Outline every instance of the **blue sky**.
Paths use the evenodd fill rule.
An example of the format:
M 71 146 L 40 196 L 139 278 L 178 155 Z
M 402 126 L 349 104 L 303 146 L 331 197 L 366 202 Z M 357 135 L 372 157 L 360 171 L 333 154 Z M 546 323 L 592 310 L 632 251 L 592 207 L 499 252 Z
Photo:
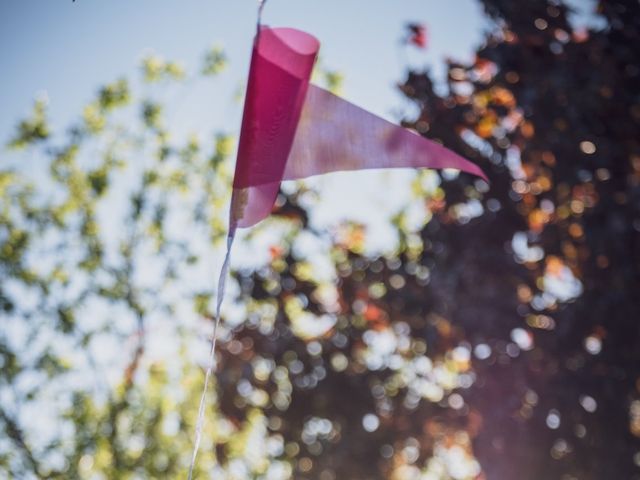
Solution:
M 5 75 L 0 93 L 0 142 L 5 145 L 19 119 L 28 112 L 36 95 L 47 94 L 54 133 L 61 133 L 82 111 L 83 106 L 94 98 L 97 87 L 123 76 L 132 77 L 138 71 L 141 57 L 150 50 L 168 59 L 181 61 L 187 70 L 199 68 L 204 50 L 213 44 L 223 46 L 229 59 L 229 68 L 212 83 L 196 84 L 178 92 L 167 112 L 170 117 L 172 131 L 178 136 L 194 131 L 207 135 L 213 130 L 222 130 L 237 136 L 243 104 L 232 100 L 246 79 L 257 11 L 257 0 L 75 0 L 0 0 L 0 64 Z M 345 78 L 342 94 L 351 101 L 393 121 L 398 121 L 409 105 L 396 90 L 396 84 L 403 79 L 407 65 L 441 72 L 444 57 L 470 58 L 474 49 L 482 42 L 488 22 L 476 0 L 437 0 L 268 0 L 262 22 L 274 26 L 292 26 L 315 34 L 321 41 L 320 61 L 328 68 L 340 71 Z M 350 174 L 338 174 L 313 180 L 325 200 L 314 207 L 313 219 L 317 226 L 325 227 L 344 219 L 355 219 L 368 225 L 373 250 L 385 249 L 392 242 L 387 218 L 411 201 L 408 185 L 412 172 L 361 172 L 357 178 Z M 428 25 L 429 47 L 426 51 L 400 46 L 407 21 L 423 22 Z M 22 153 L 11 162 L 37 174 L 39 161 Z M 380 192 L 395 192 L 391 197 Z
M 230 59 L 230 70 L 220 88 L 220 95 L 230 96 L 242 81 L 247 69 L 256 16 L 256 0 L 111 0 L 107 1 L 85 0 L 1 0 L 0 5 L 0 64 L 5 75 L 0 93 L 0 139 L 4 143 L 20 116 L 27 112 L 34 96 L 45 91 L 50 99 L 50 112 L 55 126 L 62 128 L 77 114 L 102 83 L 134 72 L 144 51 L 152 50 L 168 59 L 181 60 L 188 67 L 197 67 L 204 49 L 215 42 L 225 48 Z M 398 46 L 405 21 L 422 21 L 429 25 L 430 47 L 427 52 L 411 52 L 410 59 L 413 64 L 439 63 L 447 55 L 462 58 L 468 57 L 473 47 L 481 42 L 484 22 L 478 2 L 471 0 L 442 1 L 430 0 L 347 0 L 268 0 L 263 21 L 269 25 L 292 26 L 314 33 L 322 42 L 321 56 L 328 67 L 342 71 L 346 78 L 344 93 L 349 99 L 379 114 L 389 116 L 391 111 L 400 106 L 400 98 L 394 90 L 394 84 L 401 79 L 407 59 Z M 212 108 L 211 115 L 224 122 L 225 118 Z

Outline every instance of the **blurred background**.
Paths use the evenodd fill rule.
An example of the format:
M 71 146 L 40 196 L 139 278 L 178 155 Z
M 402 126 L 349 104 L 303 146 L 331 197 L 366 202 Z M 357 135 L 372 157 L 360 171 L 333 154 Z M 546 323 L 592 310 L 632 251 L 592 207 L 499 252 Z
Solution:
M 323 45 L 313 81 L 378 114 L 440 142 L 483 167 L 492 184 L 450 171 L 344 173 L 284 184 L 272 216 L 237 239 L 223 315 L 215 378 L 207 398 L 206 424 L 195 478 L 262 479 L 640 479 L 640 301 L 640 48 L 640 4 L 635 0 L 555 0 L 365 1 L 268 1 L 263 20 L 268 25 L 297 27 L 315 34 Z M 0 478 L 131 479 L 186 478 L 212 328 L 217 276 L 222 260 L 235 151 L 257 6 L 253 1 L 51 1 L 5 1 L 0 4 L 0 64 L 5 75 L 0 95 L 0 279 Z

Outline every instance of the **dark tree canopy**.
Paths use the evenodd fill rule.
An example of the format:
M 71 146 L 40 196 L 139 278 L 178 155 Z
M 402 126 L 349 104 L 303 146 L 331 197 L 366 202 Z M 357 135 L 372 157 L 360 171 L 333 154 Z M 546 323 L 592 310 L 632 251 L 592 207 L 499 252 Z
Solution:
M 571 31 L 567 8 L 558 2 L 537 1 L 517 2 L 485 0 L 485 9 L 501 28 L 479 49 L 474 65 L 449 64 L 449 96 L 437 97 L 427 76 L 411 72 L 402 89 L 423 108 L 421 117 L 410 125 L 479 161 L 491 179 L 491 188 L 484 196 L 485 215 L 460 226 L 455 221 L 455 202 L 477 195 L 462 182 L 445 182 L 447 206 L 424 230 L 423 237 L 444 250 L 432 258 L 436 265 L 430 288 L 443 288 L 441 312 L 462 329 L 469 343 L 488 342 L 495 352 L 489 358 L 473 363 L 479 380 L 464 395 L 471 408 L 483 420 L 474 440 L 474 450 L 488 478 L 555 478 L 570 479 L 638 478 L 640 461 L 639 303 L 640 279 L 640 48 L 640 5 L 634 1 L 601 2 L 597 9 L 608 25 L 601 31 Z M 557 283 L 566 282 L 574 275 L 583 285 L 573 301 L 565 302 Z M 534 347 L 516 356 L 509 353 L 509 330 L 516 344 L 523 328 Z

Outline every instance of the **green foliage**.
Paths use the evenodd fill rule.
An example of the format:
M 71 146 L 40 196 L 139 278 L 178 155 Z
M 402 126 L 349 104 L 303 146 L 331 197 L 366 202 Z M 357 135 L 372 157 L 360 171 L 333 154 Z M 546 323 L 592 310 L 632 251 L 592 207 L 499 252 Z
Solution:
M 96 134 L 102 132 L 106 125 L 107 119 L 107 114 L 116 109 L 128 105 L 131 100 L 129 85 L 126 79 L 120 79 L 112 83 L 106 85 L 99 90 L 96 100 L 85 106 L 83 113 L 83 121 L 84 127 L 89 134 Z
M 182 266 L 199 267 L 199 256 L 169 225 L 168 215 L 189 210 L 189 204 L 206 206 L 198 217 L 191 217 L 191 229 L 201 228 L 205 239 L 222 236 L 223 221 L 211 219 L 220 213 L 229 190 L 228 135 L 213 133 L 207 145 L 201 145 L 194 134 L 183 145 L 171 143 L 162 120 L 163 105 L 149 93 L 134 94 L 127 79 L 120 79 L 101 88 L 64 139 L 54 142 L 49 135 L 44 101 L 37 101 L 32 116 L 21 122 L 9 146 L 36 149 L 49 176 L 31 178 L 28 171 L 0 171 L 0 270 L 5 281 L 0 290 L 3 320 L 22 330 L 27 337 L 14 337 L 7 332 L 0 335 L 1 391 L 13 390 L 15 400 L 0 407 L 0 420 L 13 446 L 7 451 L 0 448 L 0 473 L 25 478 L 160 478 L 176 477 L 184 472 L 192 444 L 193 423 L 203 377 L 182 352 L 172 365 L 171 376 L 160 362 L 145 363 L 146 327 L 153 317 L 177 308 L 175 301 L 162 301 L 162 296 Z M 146 59 L 142 73 L 147 82 L 174 82 L 186 76 L 177 63 Z M 50 418 L 60 427 L 49 427 L 44 437 L 32 436 L 32 427 L 21 412 L 51 403 L 52 394 L 60 404 L 52 408 Z M 137 276 L 152 265 L 166 284 L 149 287 Z M 104 352 L 105 337 L 120 341 L 137 334 L 133 346 Z M 184 332 L 185 326 L 176 324 L 173 334 L 177 347 L 194 338 Z M 212 468 L 210 455 L 203 454 L 203 468 Z M 38 388 L 12 388 L 18 381 Z M 120 370 L 120 380 L 107 382 Z M 29 340 L 33 348 L 15 343 Z M 110 377 L 100 376 L 103 369 L 110 370 Z M 65 459 L 62 463 L 51 460 L 52 455 Z M 110 360 L 97 360 L 99 352 Z M 176 398 L 176 391 L 189 393 Z M 189 364 L 178 372 L 174 367 Z
M 183 67 L 177 62 L 166 61 L 160 57 L 153 55 L 149 55 L 142 60 L 142 68 L 144 80 L 147 82 L 152 83 L 163 81 L 172 81 L 181 80 L 186 77 L 186 73 Z
M 107 85 L 100 89 L 97 100 L 99 108 L 103 111 L 107 112 L 119 107 L 127 105 L 131 101 L 128 83 L 126 79 L 119 79 L 117 81 Z
M 328 90 L 335 94 L 341 94 L 344 78 L 341 72 L 327 68 L 324 64 L 321 56 L 315 65 L 312 77 L 312 80 L 324 86 Z
M 46 140 L 50 135 L 50 128 L 48 124 L 46 116 L 47 103 L 44 99 L 39 99 L 34 102 L 33 110 L 29 118 L 27 118 L 19 123 L 16 134 L 9 142 L 9 147 L 21 149 L 33 144 Z
M 149 101 L 145 101 L 142 105 L 142 114 L 143 120 L 145 124 L 148 128 L 156 130 L 160 129 L 161 115 L 162 110 L 160 105 L 156 103 Z
M 228 61 L 223 49 L 218 46 L 212 46 L 205 54 L 203 61 L 202 74 L 206 76 L 214 76 L 220 74 L 226 69 Z

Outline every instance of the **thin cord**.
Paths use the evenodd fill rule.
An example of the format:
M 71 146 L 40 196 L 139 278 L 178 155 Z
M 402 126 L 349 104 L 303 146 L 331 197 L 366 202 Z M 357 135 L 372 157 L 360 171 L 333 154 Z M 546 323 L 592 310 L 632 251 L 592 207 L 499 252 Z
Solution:
M 193 470 L 195 466 L 196 459 L 200 444 L 204 422 L 204 410 L 206 402 L 206 395 L 209 381 L 215 366 L 215 354 L 217 335 L 217 331 L 219 324 L 221 307 L 224 297 L 225 288 L 229 267 L 231 251 L 235 234 L 235 228 L 231 227 L 227 239 L 227 249 L 225 257 L 220 273 L 218 284 L 216 310 L 215 320 L 207 370 L 206 372 L 204 385 L 200 401 L 196 429 L 193 452 L 188 476 L 188 480 L 192 480 Z
M 258 0 L 258 5 L 257 26 L 257 34 L 259 34 L 261 25 L 262 23 L 262 14 L 264 7 L 266 4 L 267 0 Z
M 217 335 L 217 331 L 220 320 L 220 311 L 224 296 L 226 281 L 228 274 L 231 250 L 235 234 L 235 225 L 230 225 L 229 233 L 227 239 L 227 250 L 219 278 L 217 296 L 216 313 L 210 352 L 203 390 L 200 401 L 197 420 L 193 452 L 188 476 L 188 480 L 192 480 L 193 473 L 200 444 L 204 422 L 204 410 L 206 402 L 206 393 L 208 388 L 208 384 L 215 367 L 215 354 Z M 257 30 L 256 39 L 257 43 L 261 26 L 262 13 L 267 0 L 258 0 Z

